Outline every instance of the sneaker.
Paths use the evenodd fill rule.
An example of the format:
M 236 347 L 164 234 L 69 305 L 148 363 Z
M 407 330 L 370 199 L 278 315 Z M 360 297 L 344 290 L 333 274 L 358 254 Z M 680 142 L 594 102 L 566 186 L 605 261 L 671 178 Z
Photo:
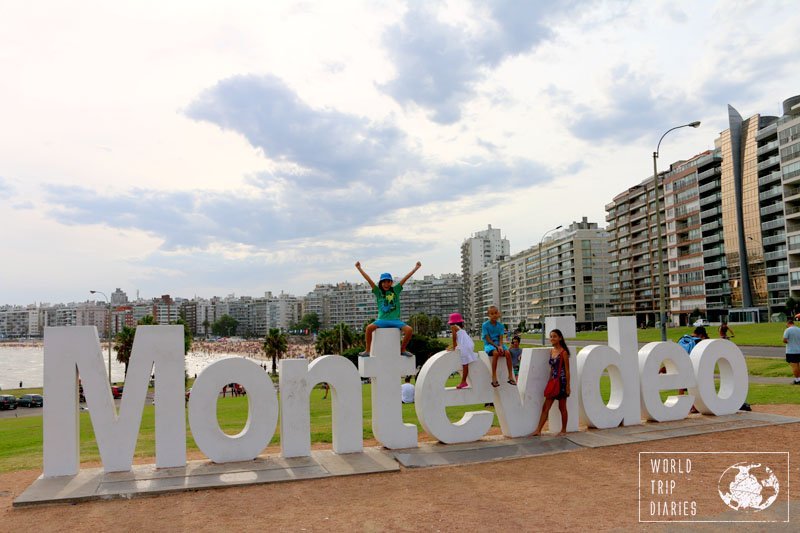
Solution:
M 369 357 L 370 355 L 371 354 L 367 351 L 361 351 L 363 352 L 359 353 L 359 357 Z
M 794 385 L 800 385 L 800 380 L 795 379 L 793 382 Z
M 407 357 L 414 357 L 416 356 L 412 353 L 406 350 L 401 352 L 401 355 Z

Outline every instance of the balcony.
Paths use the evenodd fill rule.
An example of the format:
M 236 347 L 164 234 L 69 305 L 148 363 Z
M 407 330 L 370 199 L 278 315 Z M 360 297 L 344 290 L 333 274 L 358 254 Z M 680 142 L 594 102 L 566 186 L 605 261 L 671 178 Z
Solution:
M 701 231 L 705 232 L 719 229 L 721 227 L 721 223 L 718 221 L 714 221 L 702 225 L 701 227 Z
M 723 255 L 724 251 L 723 247 L 715 247 L 713 248 L 708 248 L 703 251 L 703 257 L 706 258 L 717 257 Z
M 790 198 L 799 194 L 800 194 L 800 186 L 795 186 L 793 187 L 787 187 L 784 191 L 784 198 L 788 200 Z
M 770 283 L 767 285 L 768 291 L 789 290 L 789 281 L 783 281 L 781 282 Z M 800 280 L 798 280 L 795 286 L 800 285 Z
M 760 213 L 762 217 L 765 217 L 772 214 L 779 213 L 783 212 L 783 202 L 777 202 L 768 206 L 767 206 L 760 209 Z
M 775 165 L 779 164 L 780 160 L 780 155 L 775 155 L 757 164 L 757 170 L 760 172 L 765 169 Z
M 699 188 L 699 194 L 702 195 L 707 192 L 717 190 L 719 190 L 721 186 L 721 182 L 718 180 L 714 180 L 700 187 Z
M 766 273 L 768 276 L 786 274 L 788 273 L 788 264 L 782 264 L 784 265 L 768 268 L 766 269 Z
M 757 150 L 757 157 L 767 153 L 777 149 L 779 145 L 778 140 L 776 139 L 764 145 L 760 146 Z
M 762 241 L 763 246 L 769 246 L 777 244 L 786 242 L 786 237 L 783 233 L 778 235 L 772 236 L 764 238 Z
M 758 179 L 758 186 L 764 186 L 770 184 L 774 182 L 780 182 L 781 175 L 781 171 L 776 171 L 764 176 L 763 176 Z
M 728 281 L 728 279 L 726 275 L 718 274 L 719 275 L 707 276 L 705 278 L 705 282 L 708 284 L 716 283 L 720 283 L 724 281 Z
M 699 181 L 712 176 L 720 174 L 721 170 L 719 166 L 715 166 L 717 167 L 714 167 L 699 173 L 697 177 Z
M 701 219 L 705 219 L 717 217 L 721 212 L 721 209 L 718 207 L 713 207 L 713 208 L 705 210 L 700 212 Z
M 759 200 L 762 201 L 781 196 L 783 192 L 783 186 L 778 186 L 770 189 L 759 194 Z
M 716 203 L 721 201 L 722 193 L 715 193 L 710 195 L 706 196 L 700 198 L 699 203 L 701 207 L 712 203 Z
M 716 270 L 722 268 L 726 266 L 724 262 L 722 261 L 714 261 L 716 262 L 711 262 L 703 264 L 706 270 L 707 271 L 712 270 Z
M 771 221 L 765 222 L 761 224 L 762 231 L 770 231 L 776 229 L 785 227 L 785 221 L 783 217 L 780 217 Z
M 703 238 L 703 244 L 705 245 L 709 245 L 714 244 L 718 242 L 722 239 L 721 235 L 718 233 Z
M 787 258 L 787 250 L 784 246 L 783 248 L 770 252 L 764 254 L 764 259 L 767 261 L 778 260 Z

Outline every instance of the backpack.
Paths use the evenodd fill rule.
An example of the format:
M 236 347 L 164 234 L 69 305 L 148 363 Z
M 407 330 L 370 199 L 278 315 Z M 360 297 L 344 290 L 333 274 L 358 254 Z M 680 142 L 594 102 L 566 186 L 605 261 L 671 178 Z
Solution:
M 687 353 L 691 354 L 692 350 L 701 339 L 690 335 L 683 335 L 677 342 Z

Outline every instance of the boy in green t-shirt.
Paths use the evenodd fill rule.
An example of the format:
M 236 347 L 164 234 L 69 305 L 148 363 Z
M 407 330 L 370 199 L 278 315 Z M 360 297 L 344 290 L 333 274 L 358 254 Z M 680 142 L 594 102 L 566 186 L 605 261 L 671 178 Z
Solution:
M 361 267 L 360 262 L 356 262 L 355 266 L 369 284 L 376 299 L 378 310 L 378 318 L 366 327 L 366 350 L 359 355 L 369 357 L 373 332 L 379 328 L 399 328 L 403 335 L 401 347 L 401 355 L 413 358 L 413 353 L 408 352 L 406 348 L 412 336 L 412 328 L 404 323 L 401 319 L 400 304 L 400 293 L 402 292 L 404 283 L 422 266 L 418 261 L 415 266 L 398 284 L 394 286 L 393 277 L 388 273 L 382 273 L 377 286 Z

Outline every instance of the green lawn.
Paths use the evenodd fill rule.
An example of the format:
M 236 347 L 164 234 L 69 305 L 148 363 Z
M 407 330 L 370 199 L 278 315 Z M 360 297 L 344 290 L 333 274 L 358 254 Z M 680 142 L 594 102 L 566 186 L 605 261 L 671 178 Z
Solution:
M 764 346 L 782 346 L 782 335 L 786 327 L 784 323 L 764 323 L 760 324 L 747 324 L 732 326 L 735 335 L 731 340 L 735 343 L 741 345 Z M 639 342 L 653 342 L 661 340 L 660 329 L 651 328 L 637 330 Z M 607 331 L 592 331 L 590 332 L 581 332 L 577 334 L 577 340 L 584 340 L 607 341 Z M 694 327 L 670 328 L 666 332 L 668 339 L 675 341 L 685 334 L 690 334 Z M 718 338 L 718 331 L 719 323 L 705 327 L 710 338 Z M 539 339 L 540 335 L 525 334 L 525 337 Z
M 42 468 L 42 416 L 32 416 L 19 418 L 1 419 L 0 424 L 0 472 Z M 800 404 L 797 388 L 790 384 L 750 384 L 747 401 L 752 404 Z M 311 392 L 311 438 L 313 443 L 331 443 L 331 401 L 322 399 L 323 391 L 318 388 Z M 247 417 L 247 397 L 232 398 L 228 397 L 218 401 L 218 418 L 221 427 L 227 434 L 235 434 L 243 430 Z M 144 408 L 141 427 L 135 453 L 135 457 L 148 458 L 154 456 L 154 409 L 151 404 Z M 80 413 L 80 462 L 96 461 L 100 459 L 88 413 Z M 758 375 L 787 376 L 786 364 L 778 360 L 759 358 L 748 358 L 748 365 L 752 372 Z M 364 438 L 372 438 L 370 385 L 364 385 L 362 389 Z M 447 412 L 452 421 L 458 421 L 466 411 L 485 409 L 482 405 L 448 407 Z M 413 405 L 402 405 L 404 422 L 416 424 L 422 433 Z M 609 380 L 604 376 L 601 380 L 601 394 L 607 402 L 609 397 Z M 187 450 L 197 450 L 187 420 Z M 279 443 L 280 436 L 278 424 L 272 444 Z M 453 386 L 458 382 L 458 378 L 451 378 L 447 385 Z M 662 398 L 666 399 L 670 393 L 662 390 Z M 494 426 L 500 425 L 495 417 Z
M 31 416 L 18 418 L 0 419 L 0 441 L 3 445 L 0 449 L 0 473 L 24 469 L 41 468 L 42 454 L 42 416 Z M 332 439 L 331 401 L 322 399 L 324 392 L 318 387 L 311 392 L 310 410 L 311 416 L 311 438 L 313 443 L 331 443 Z M 227 398 L 218 399 L 217 414 L 221 429 L 228 434 L 236 434 L 243 429 L 247 419 L 247 397 Z M 143 411 L 142 422 L 134 457 L 152 457 L 155 453 L 154 431 L 155 427 L 154 407 L 148 404 Z M 100 459 L 92 428 L 89 413 L 83 412 L 79 415 L 80 423 L 80 450 L 81 462 L 96 461 Z M 364 439 L 372 438 L 371 419 L 371 385 L 363 385 L 362 390 Z M 446 407 L 450 420 L 456 422 L 468 411 L 483 409 L 483 405 Z M 406 404 L 402 406 L 404 422 L 416 424 L 422 433 L 413 404 Z M 187 450 L 198 450 L 192 437 L 187 415 Z M 277 444 L 281 441 L 279 423 L 271 444 Z M 447 386 L 455 386 L 460 378 L 451 378 Z M 29 389 L 34 392 L 41 392 L 41 389 Z M 499 425 L 496 417 L 493 425 Z

